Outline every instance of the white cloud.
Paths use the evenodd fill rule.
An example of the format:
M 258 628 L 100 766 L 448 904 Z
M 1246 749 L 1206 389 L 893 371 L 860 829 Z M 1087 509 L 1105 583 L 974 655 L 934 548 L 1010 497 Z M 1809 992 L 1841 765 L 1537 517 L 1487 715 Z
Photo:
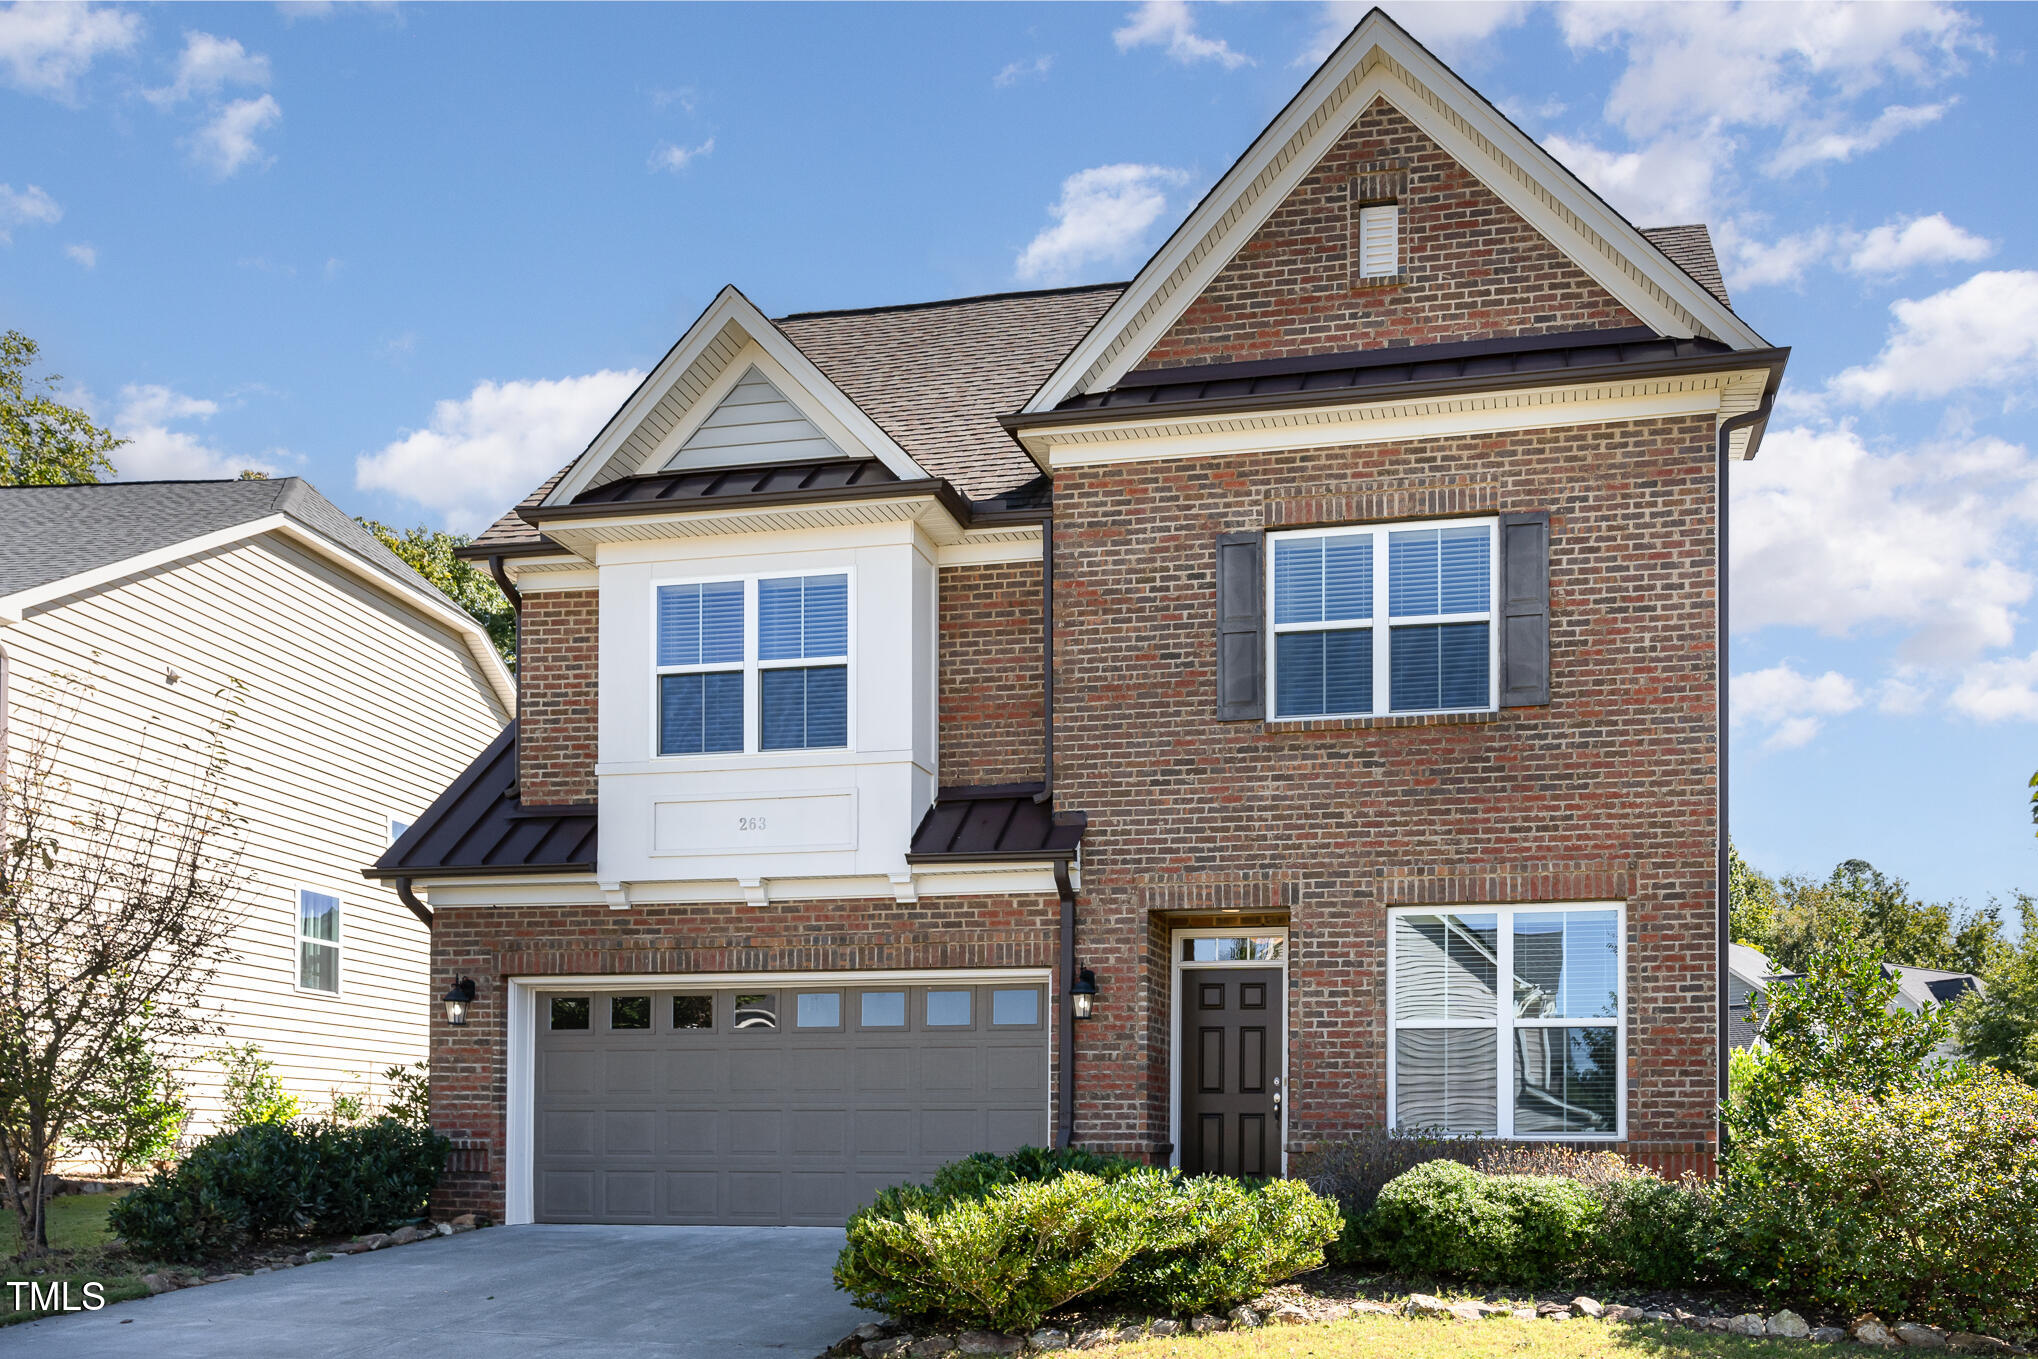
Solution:
M 62 209 L 50 195 L 38 186 L 31 184 L 18 193 L 8 184 L 0 182 L 0 245 L 11 244 L 11 229 L 16 226 L 53 224 L 62 218 Z
M 1895 323 L 1882 351 L 1873 362 L 1845 370 L 1830 381 L 1828 392 L 1842 399 L 1872 405 L 1892 397 L 1932 398 L 1974 388 L 2009 389 L 2038 376 L 2038 271 L 2012 270 L 1981 272 L 1960 285 L 1922 299 L 1902 299 L 1890 304 Z
M 1786 177 L 1812 165 L 1827 162 L 1844 163 L 1865 152 L 1875 150 L 1902 133 L 1929 125 L 1943 115 L 1953 101 L 1919 106 L 1888 106 L 1870 123 L 1850 131 L 1843 128 L 1794 130 L 1780 149 L 1763 166 L 1772 177 Z
M 96 248 L 86 243 L 71 243 L 64 246 L 64 254 L 87 270 L 96 269 Z
M 2038 722 L 2038 651 L 2023 657 L 2011 657 L 1985 662 L 1970 668 L 1951 695 L 1951 704 L 1958 711 L 1982 721 L 2020 720 Z
M 194 97 L 215 97 L 228 85 L 268 86 L 271 73 L 267 55 L 248 53 L 239 41 L 196 31 L 186 31 L 184 47 L 178 59 L 174 82 L 168 86 L 144 91 L 145 97 L 160 108 L 168 108 Z
M 268 164 L 256 137 L 281 120 L 282 110 L 272 95 L 265 93 L 257 97 L 230 101 L 195 132 L 189 144 L 194 159 L 215 178 L 227 179 L 252 163 Z
M 1855 240 L 1844 267 L 1856 274 L 1875 277 L 1892 276 L 1922 266 L 1952 262 L 1974 262 L 1990 256 L 1996 248 L 1993 242 L 1958 228 L 1939 212 L 1928 216 L 1898 219 L 1872 229 Z
M 1808 743 L 1822 728 L 1824 719 L 1850 712 L 1861 706 L 1862 700 L 1852 680 L 1831 669 L 1816 677 L 1804 675 L 1787 662 L 1767 669 L 1733 675 L 1730 684 L 1730 714 L 1736 725 L 1745 722 L 1769 729 L 1763 746 L 1768 749 L 1794 748 Z
M 1473 57 L 1482 43 L 1496 32 L 1522 24 L 1533 8 L 1526 0 L 1408 0 L 1393 7 L 1392 17 L 1445 62 L 1454 64 Z M 1308 48 L 1296 58 L 1296 65 L 1314 66 L 1322 62 L 1374 6 L 1373 0 L 1331 0 L 1320 7 L 1320 22 Z
M 641 380 L 642 373 L 605 370 L 583 376 L 554 380 L 482 381 L 464 398 L 437 401 L 429 424 L 355 460 L 358 489 L 386 491 L 436 510 L 454 532 L 477 532 L 583 448 Z
M 2038 522 L 2038 460 L 2023 448 L 1995 439 L 1893 452 L 1873 452 L 1852 428 L 1818 429 L 1777 428 L 1765 437 L 1761 457 L 1732 468 L 1732 625 L 1737 634 L 1772 626 L 1803 626 L 1835 637 L 1874 627 L 1901 632 L 1900 660 L 1913 666 L 1956 667 L 2013 640 L 2021 606 L 2031 597 L 2035 581 L 2016 560 Z
M 1015 271 L 1022 281 L 1064 282 L 1085 265 L 1096 263 L 1124 264 L 1140 251 L 1149 228 L 1167 207 L 1167 192 L 1188 182 L 1185 171 L 1156 165 L 1116 164 L 1082 170 L 1064 179 L 1059 199 L 1047 208 L 1054 223 L 1038 233 L 1019 255 Z
M 229 453 L 187 429 L 176 429 L 171 426 L 207 421 L 221 409 L 217 401 L 189 396 L 158 384 L 131 384 L 121 389 L 119 406 L 109 424 L 115 433 L 131 441 L 111 455 L 122 479 L 143 480 L 227 478 L 248 467 L 271 472 L 279 470 L 274 453 L 255 458 Z
M 1643 225 L 1666 225 L 1705 220 L 1717 205 L 1716 178 L 1733 149 L 1731 140 L 1711 129 L 1691 136 L 1664 137 L 1636 151 L 1616 152 L 1557 134 L 1544 139 L 1543 147 L 1624 215 Z
M 1162 47 L 1171 59 L 1181 64 L 1190 65 L 1203 61 L 1215 61 L 1227 70 L 1253 63 L 1251 58 L 1230 48 L 1224 40 L 1205 37 L 1197 32 L 1195 21 L 1185 0 L 1145 0 L 1128 17 L 1123 26 L 1114 31 L 1113 38 L 1120 52 L 1146 46 Z
M 1831 260 L 1837 233 L 1830 227 L 1822 226 L 1766 242 L 1746 235 L 1741 224 L 1730 220 L 1722 223 L 1714 238 L 1730 289 L 1798 283 L 1809 267 Z
M 1008 88 L 1027 78 L 1044 78 L 1052 67 L 1053 55 L 1042 55 L 1029 60 L 1018 60 L 1007 64 L 993 78 L 994 88 Z
M 7 83 L 24 92 L 66 100 L 74 99 L 76 83 L 101 54 L 131 50 L 143 29 L 140 17 L 132 12 L 83 4 L 36 3 L 31 0 L 21 0 L 0 9 L 0 69 Z
M 686 169 L 694 160 L 711 154 L 715 146 L 714 138 L 710 137 L 697 146 L 689 148 L 670 143 L 661 144 L 652 154 L 649 164 L 651 169 L 677 172 Z

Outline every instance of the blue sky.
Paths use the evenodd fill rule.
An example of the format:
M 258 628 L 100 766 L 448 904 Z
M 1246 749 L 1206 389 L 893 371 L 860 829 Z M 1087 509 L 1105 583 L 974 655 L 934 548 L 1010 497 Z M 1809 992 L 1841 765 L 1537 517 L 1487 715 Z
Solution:
M 32 334 L 76 398 L 136 441 L 119 459 L 128 476 L 221 476 L 248 465 L 304 474 L 352 512 L 474 531 L 573 452 L 723 283 L 735 282 L 771 314 L 1128 277 L 1365 9 L 1359 5 L 938 6 L 0 6 L 0 324 Z M 1937 5 L 1533 5 L 1475 2 L 1389 10 L 1638 223 L 1710 222 L 1741 314 L 1796 356 L 1763 456 L 1735 473 L 1733 827 L 1757 864 L 1822 873 L 1842 857 L 1865 856 L 1933 897 L 1985 898 L 2038 883 L 2022 785 L 2038 762 L 2038 421 L 2038 256 L 2027 136 L 2038 7 Z

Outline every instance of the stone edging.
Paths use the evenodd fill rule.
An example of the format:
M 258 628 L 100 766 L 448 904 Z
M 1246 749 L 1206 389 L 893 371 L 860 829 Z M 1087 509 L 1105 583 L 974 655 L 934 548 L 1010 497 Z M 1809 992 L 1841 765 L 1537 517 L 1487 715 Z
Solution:
M 233 1280 L 323 1261 L 338 1255 L 357 1254 L 475 1230 L 488 1224 L 471 1212 L 445 1221 L 402 1227 L 393 1232 L 366 1234 L 339 1244 L 284 1256 L 250 1270 L 206 1275 L 189 1272 L 164 1271 L 145 1274 L 139 1277 L 152 1296 L 180 1289 Z

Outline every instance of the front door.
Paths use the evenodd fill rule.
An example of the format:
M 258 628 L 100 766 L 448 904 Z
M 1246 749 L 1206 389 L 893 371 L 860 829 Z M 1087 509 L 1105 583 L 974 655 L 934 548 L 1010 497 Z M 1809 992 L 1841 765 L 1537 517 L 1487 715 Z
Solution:
M 1224 968 L 1185 970 L 1180 974 L 1183 993 L 1177 1059 L 1181 1064 L 1180 1163 L 1184 1173 L 1275 1177 L 1281 1173 L 1282 1066 L 1284 1000 L 1280 968 Z

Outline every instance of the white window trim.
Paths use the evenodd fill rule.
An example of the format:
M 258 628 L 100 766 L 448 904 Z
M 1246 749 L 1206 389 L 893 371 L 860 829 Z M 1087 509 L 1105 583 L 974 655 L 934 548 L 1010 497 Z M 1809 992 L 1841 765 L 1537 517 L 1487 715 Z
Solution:
M 856 578 L 853 566 L 845 565 L 796 570 L 654 578 L 649 585 L 647 624 L 653 662 L 651 686 L 649 758 L 661 762 L 728 760 L 739 756 L 796 757 L 826 753 L 854 755 L 858 751 L 856 726 L 857 636 Z M 843 746 L 764 749 L 761 745 L 761 671 L 775 669 L 813 668 L 838 663 L 836 657 L 809 657 L 768 661 L 760 659 L 761 631 L 759 624 L 759 581 L 829 575 L 845 576 L 846 615 L 845 626 L 846 651 L 838 660 L 848 670 L 845 692 L 847 742 Z M 657 665 L 658 611 L 659 589 L 666 586 L 732 583 L 743 584 L 743 662 L 726 662 L 671 665 Z M 743 676 L 744 744 L 742 751 L 710 751 L 669 755 L 661 752 L 661 720 L 660 679 L 667 675 L 741 672 Z
M 1263 574 L 1265 632 L 1264 655 L 1266 722 L 1305 722 L 1347 717 L 1419 716 L 1498 711 L 1499 662 L 1498 614 L 1492 603 L 1498 596 L 1500 564 L 1497 515 L 1444 519 L 1371 522 L 1267 533 Z M 1396 531 L 1473 527 L 1486 527 L 1489 538 L 1488 609 L 1479 612 L 1425 615 L 1395 619 L 1390 616 L 1390 535 Z M 1485 705 L 1468 708 L 1394 710 L 1391 706 L 1391 634 L 1395 628 L 1484 621 L 1488 627 L 1488 697 Z M 1373 611 L 1369 618 L 1283 624 L 1276 622 L 1277 544 L 1286 540 L 1370 534 L 1373 557 Z M 1277 636 L 1287 633 L 1362 629 L 1374 631 L 1372 690 L 1373 705 L 1370 711 L 1280 716 L 1278 712 Z
M 1500 919 L 1496 1016 L 1492 1021 L 1406 1020 L 1407 1028 L 1492 1029 L 1496 1035 L 1496 1138 L 1540 1142 L 1625 1142 L 1627 1135 L 1626 1115 L 1628 1102 L 1626 1025 L 1629 1009 L 1626 918 L 1624 902 L 1583 902 L 1493 903 L 1392 907 L 1387 911 L 1387 1124 L 1397 1125 L 1396 1038 L 1404 1024 L 1397 1014 L 1394 980 L 1397 965 L 1394 918 L 1401 915 L 1462 915 L 1496 913 Z M 1616 944 L 1617 1014 L 1614 1018 L 1517 1019 L 1513 1015 L 1513 917 L 1519 913 L 1614 911 Z M 1612 1133 L 1516 1133 L 1513 1129 L 1513 1028 L 1610 1028 L 1615 1031 L 1616 1127 Z
M 345 986 L 345 952 L 348 911 L 344 894 L 301 884 L 293 889 L 289 898 L 293 944 L 291 959 L 291 987 L 297 994 L 325 998 L 336 998 L 343 995 Z M 303 935 L 302 896 L 306 893 L 330 897 L 338 903 L 336 939 L 332 941 L 315 940 Z M 303 986 L 302 981 L 302 964 L 305 946 L 309 944 L 334 949 L 336 984 L 331 990 Z
M 1169 933 L 1170 973 L 1168 1036 L 1166 1045 L 1169 1076 L 1169 1112 L 1170 1167 L 1179 1169 L 1181 1162 L 1180 1102 L 1181 1098 L 1181 1055 L 1178 1050 L 1181 1030 L 1181 1004 L 1184 971 L 1275 968 L 1281 972 L 1282 1042 L 1280 1055 L 1281 1111 L 1279 1127 L 1282 1177 L 1288 1175 L 1288 1130 L 1293 1124 L 1297 1104 L 1290 1072 L 1293 1026 L 1293 1009 L 1288 973 L 1292 942 L 1287 927 L 1230 927 L 1176 929 Z M 1271 935 L 1282 940 L 1278 959 L 1211 961 L 1184 961 L 1180 942 L 1186 939 Z

